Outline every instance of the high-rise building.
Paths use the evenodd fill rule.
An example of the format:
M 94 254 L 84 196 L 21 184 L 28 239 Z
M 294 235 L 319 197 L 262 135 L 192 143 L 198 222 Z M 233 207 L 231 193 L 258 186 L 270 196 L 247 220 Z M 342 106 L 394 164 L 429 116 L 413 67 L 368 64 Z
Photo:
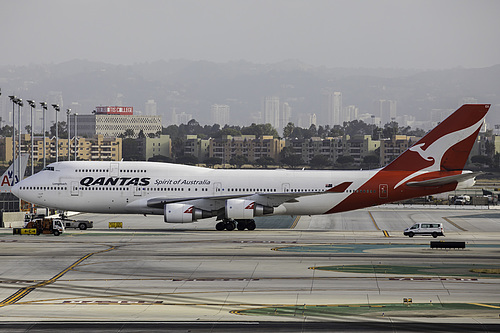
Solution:
M 348 122 L 359 119 L 358 118 L 358 108 L 354 105 L 350 105 L 344 108 L 344 118 L 342 122 Z
M 230 106 L 226 105 L 213 104 L 211 107 L 211 116 L 213 124 L 218 124 L 222 127 L 227 124 L 229 124 L 230 116 Z
M 332 126 L 337 125 L 342 125 L 344 118 L 342 114 L 342 93 L 340 92 L 329 91 L 324 93 L 323 94 L 323 107 L 326 112 L 327 116 L 328 125 Z
M 374 115 L 380 117 L 381 121 L 382 126 L 383 125 L 390 122 L 395 120 L 397 116 L 397 102 L 392 100 L 379 100 L 374 102 Z
M 272 97 L 267 97 L 265 98 L 264 107 L 264 122 L 267 123 L 271 124 L 275 129 L 279 129 L 280 127 L 280 108 L 279 97 L 275 96 L 270 96 Z
M 177 125 L 186 124 L 193 118 L 192 114 L 188 114 L 184 112 L 178 112 L 177 108 L 172 108 L 172 123 Z
M 145 115 L 154 116 L 158 115 L 157 114 L 157 106 L 156 102 L 152 99 L 150 100 L 148 100 L 145 105 Z
M 282 104 L 281 109 L 280 122 L 281 128 L 277 129 L 280 133 L 281 131 L 281 129 L 285 127 L 290 121 L 291 117 L 291 111 L 292 109 L 290 105 L 286 102 Z
M 315 113 L 311 114 L 309 114 L 309 125 L 308 129 L 311 125 L 313 125 L 317 126 L 317 118 Z

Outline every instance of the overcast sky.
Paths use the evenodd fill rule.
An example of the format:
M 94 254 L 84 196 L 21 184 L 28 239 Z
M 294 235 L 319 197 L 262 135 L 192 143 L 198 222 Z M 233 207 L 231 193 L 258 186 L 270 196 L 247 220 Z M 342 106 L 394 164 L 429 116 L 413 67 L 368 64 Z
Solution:
M 467 68 L 484 67 L 500 63 L 500 0 L 348 0 L 344 1 L 328 0 L 181 0 L 177 1 L 151 0 L 0 0 L 0 65 L 26 65 L 32 63 L 58 63 L 74 59 L 85 59 L 116 64 L 127 64 L 174 59 L 207 60 L 217 62 L 245 60 L 258 63 L 272 63 L 295 58 L 313 66 L 344 67 L 440 69 L 462 66 Z

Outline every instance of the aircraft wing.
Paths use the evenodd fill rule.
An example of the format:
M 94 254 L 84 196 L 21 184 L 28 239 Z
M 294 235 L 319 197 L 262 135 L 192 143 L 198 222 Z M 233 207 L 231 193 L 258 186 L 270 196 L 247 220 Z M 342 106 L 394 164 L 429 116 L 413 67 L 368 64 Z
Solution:
M 164 204 L 175 203 L 187 203 L 195 205 L 202 209 L 216 209 L 224 207 L 226 200 L 230 199 L 243 198 L 254 201 L 254 202 L 265 206 L 276 207 L 286 202 L 297 202 L 296 198 L 307 196 L 311 196 L 329 193 L 343 193 L 353 182 L 344 182 L 325 191 L 317 192 L 292 192 L 270 193 L 244 194 L 240 194 L 216 196 L 204 197 L 182 198 L 166 198 L 158 197 L 147 200 L 147 206 L 153 208 L 163 208 Z
M 407 185 L 413 187 L 427 187 L 440 186 L 452 183 L 458 182 L 462 182 L 476 177 L 482 173 L 478 172 L 476 173 L 465 173 L 457 175 L 448 176 L 436 178 L 420 181 L 408 182 Z

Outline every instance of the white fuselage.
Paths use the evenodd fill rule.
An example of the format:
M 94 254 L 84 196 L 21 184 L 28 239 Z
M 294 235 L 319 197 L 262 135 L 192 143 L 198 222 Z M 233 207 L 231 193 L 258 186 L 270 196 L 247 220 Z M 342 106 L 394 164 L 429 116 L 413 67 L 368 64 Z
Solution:
M 281 169 L 269 170 L 213 169 L 173 164 L 148 162 L 94 162 L 78 161 L 53 163 L 44 170 L 22 181 L 16 189 L 16 195 L 29 202 L 42 206 L 64 210 L 101 213 L 124 213 L 163 214 L 163 209 L 148 207 L 148 200 L 156 199 L 188 201 L 203 209 L 220 209 L 227 197 L 245 197 L 260 196 L 261 202 L 267 193 L 271 195 L 318 192 L 318 195 L 299 196 L 275 206 L 274 214 L 301 215 L 324 214 L 373 176 L 379 170 L 355 171 L 327 171 L 287 170 Z M 353 182 L 346 190 L 340 193 L 326 192 L 333 186 L 346 181 Z M 274 199 L 269 197 L 269 204 L 272 205 Z M 216 200 L 221 197 L 218 207 Z

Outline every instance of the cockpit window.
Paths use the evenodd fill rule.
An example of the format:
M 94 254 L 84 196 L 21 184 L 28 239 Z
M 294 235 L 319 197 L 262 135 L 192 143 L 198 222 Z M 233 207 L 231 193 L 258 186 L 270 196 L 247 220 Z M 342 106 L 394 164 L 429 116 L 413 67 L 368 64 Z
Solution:
M 44 168 L 43 167 L 42 171 L 46 170 L 49 171 L 54 171 L 54 167 L 48 166 Z

